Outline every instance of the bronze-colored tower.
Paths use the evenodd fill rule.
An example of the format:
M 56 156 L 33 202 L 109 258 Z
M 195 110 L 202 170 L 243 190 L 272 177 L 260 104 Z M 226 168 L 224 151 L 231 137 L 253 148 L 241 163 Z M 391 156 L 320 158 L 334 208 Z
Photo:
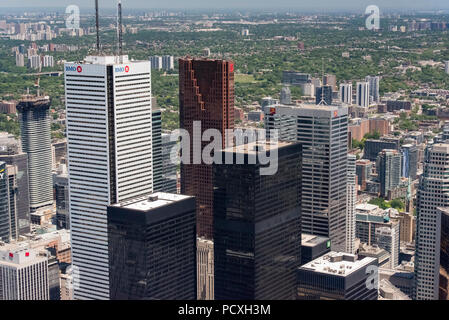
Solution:
M 228 142 L 225 136 L 225 129 L 234 129 L 234 66 L 233 61 L 185 58 L 179 60 L 179 90 L 180 112 L 180 127 L 188 131 L 190 138 L 190 164 L 181 164 L 181 194 L 196 196 L 197 212 L 197 235 L 213 240 L 213 180 L 212 165 L 204 164 L 201 159 L 201 164 L 193 164 L 194 143 L 193 126 L 195 121 L 201 122 L 201 134 L 208 129 L 218 129 L 222 135 L 222 147 L 228 146 Z M 202 142 L 200 137 L 195 137 L 197 144 L 201 143 L 201 152 L 210 141 Z M 201 158 L 201 154 L 196 156 Z

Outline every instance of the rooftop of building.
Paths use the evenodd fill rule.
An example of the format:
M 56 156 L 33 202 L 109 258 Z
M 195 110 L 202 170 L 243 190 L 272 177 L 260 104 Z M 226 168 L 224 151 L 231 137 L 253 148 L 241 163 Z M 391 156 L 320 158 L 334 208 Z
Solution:
M 242 144 L 237 146 L 229 147 L 222 150 L 222 152 L 241 154 L 255 155 L 262 152 L 267 152 L 267 151 L 279 149 L 286 146 L 292 145 L 293 143 L 281 141 L 276 142 L 270 141 L 256 141 L 245 144 Z
M 324 242 L 330 241 L 330 239 L 326 237 L 319 236 L 308 234 L 302 233 L 301 236 L 301 244 L 302 246 L 311 247 L 315 246 Z
M 371 257 L 365 257 L 359 260 L 357 255 L 339 252 L 332 251 L 300 267 L 300 269 L 312 271 L 320 273 L 345 277 L 358 270 L 376 261 L 376 259 Z
M 361 213 L 372 214 L 379 214 L 384 212 L 384 210 L 380 209 L 379 206 L 367 203 L 363 203 L 361 204 L 357 204 L 355 209 Z
M 399 289 L 386 279 L 382 279 L 384 280 L 379 281 L 379 295 L 380 295 L 379 299 L 382 300 L 411 300 L 411 298 L 409 297 Z
M 342 107 L 339 105 L 327 105 L 323 104 L 319 105 L 315 104 L 301 103 L 302 104 L 290 105 L 277 104 L 270 107 L 279 107 L 295 109 L 314 110 L 332 111 L 336 111 Z
M 10 244 L 0 247 L 0 265 L 13 266 L 24 266 L 36 263 L 40 261 L 47 260 L 46 254 L 40 254 L 40 250 L 31 248 L 28 242 L 23 242 L 25 243 Z
M 130 63 L 128 55 L 124 55 L 120 56 L 116 55 L 89 55 L 91 56 L 86 56 L 82 62 L 84 64 L 108 65 L 109 65 L 125 63 Z
M 125 201 L 112 205 L 114 207 L 118 207 L 146 212 L 146 211 L 157 208 L 162 207 L 169 204 L 191 198 L 191 196 L 161 192 L 157 192 L 150 195 L 140 197 Z
M 449 144 L 443 143 L 437 143 L 432 145 L 432 151 L 434 152 L 449 153 Z

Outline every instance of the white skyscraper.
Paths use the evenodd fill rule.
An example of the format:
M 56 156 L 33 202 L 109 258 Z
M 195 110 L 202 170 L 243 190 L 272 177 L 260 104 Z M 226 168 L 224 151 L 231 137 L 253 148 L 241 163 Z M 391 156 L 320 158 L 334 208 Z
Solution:
M 445 70 L 446 74 L 449 74 L 449 61 L 445 61 Z
M 449 144 L 435 144 L 427 148 L 425 154 L 424 169 L 421 177 L 417 195 L 417 219 L 416 242 L 415 267 L 415 275 L 416 287 L 415 298 L 418 300 L 437 300 L 439 291 L 440 240 L 441 232 L 441 214 L 438 207 L 449 207 Z
M 364 107 L 369 107 L 369 83 L 367 82 L 357 82 L 356 100 L 356 104 L 359 106 Z
M 367 76 L 365 80 L 365 81 L 369 83 L 369 94 L 372 98 L 372 101 L 377 103 L 378 102 L 380 101 L 379 87 L 380 83 L 380 77 L 378 76 Z
M 152 118 L 151 95 L 151 67 L 149 61 L 133 62 L 128 61 L 128 56 L 90 56 L 80 63 L 65 63 L 65 72 L 68 154 L 70 220 L 72 233 L 72 263 L 80 278 L 74 283 L 74 299 L 109 299 L 109 273 L 107 223 L 107 205 L 153 192 L 152 171 Z
M 0 249 L 0 300 L 49 300 L 48 257 L 39 255 L 37 250 L 31 249 L 27 246 L 23 247 L 19 245 L 8 245 Z
M 356 228 L 356 214 L 355 207 L 357 198 L 356 181 L 356 155 L 348 155 L 348 171 L 347 178 L 348 176 L 347 189 L 347 195 L 346 218 L 346 252 L 349 253 L 354 254 L 356 250 L 355 246 Z
M 340 101 L 343 103 L 350 105 L 352 105 L 353 101 L 352 88 L 352 83 L 343 83 L 341 84 L 340 85 Z

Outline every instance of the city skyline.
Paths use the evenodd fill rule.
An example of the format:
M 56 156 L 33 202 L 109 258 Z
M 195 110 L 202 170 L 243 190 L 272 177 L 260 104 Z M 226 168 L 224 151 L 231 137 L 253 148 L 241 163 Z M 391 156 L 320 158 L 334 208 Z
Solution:
M 225 3 L 217 0 L 198 0 L 190 1 L 188 5 L 183 0 L 171 0 L 164 2 L 164 5 L 157 1 L 153 0 L 122 0 L 126 10 L 129 9 L 277 9 L 281 10 L 288 9 L 292 9 L 334 11 L 363 11 L 368 6 L 374 4 L 380 8 L 408 11 L 415 11 L 420 10 L 429 11 L 429 7 L 433 10 L 449 9 L 449 4 L 444 0 L 429 0 L 425 4 L 417 0 L 412 1 L 400 0 L 392 2 L 387 0 L 378 0 L 374 3 L 367 0 L 360 1 L 356 0 L 347 0 L 339 1 L 337 5 L 333 0 L 323 0 L 317 1 L 312 4 L 308 1 L 282 0 L 278 0 L 275 7 L 271 1 L 257 1 L 257 5 L 254 1 L 248 1 L 244 2 L 235 0 L 230 0 Z M 52 8 L 73 5 L 77 5 L 84 9 L 88 9 L 92 10 L 93 0 L 63 0 L 59 1 L 58 6 L 54 6 L 53 0 L 40 0 L 38 5 L 35 0 L 24 0 L 18 3 L 14 0 L 5 0 L 0 6 L 0 8 L 33 7 L 54 7 Z M 116 0 L 106 2 L 100 0 L 100 6 L 103 8 L 116 8 Z
M 187 300 L 166 305 L 167 314 L 226 317 L 233 314 L 278 315 L 277 300 L 448 300 L 449 166 L 449 16 L 439 12 L 414 14 L 424 5 L 411 2 L 412 9 L 403 14 L 388 14 L 390 8 L 405 9 L 405 2 L 378 1 L 382 24 L 368 23 L 365 1 L 315 2 L 280 0 L 275 10 L 268 1 L 243 3 L 194 0 L 190 3 L 169 0 L 164 6 L 188 6 L 190 10 L 139 8 L 153 3 L 140 1 L 78 1 L 82 17 L 65 14 L 63 0 L 56 11 L 35 7 L 37 14 L 18 8 L 7 13 L 0 8 L 0 291 L 0 300 Z M 443 3 L 436 0 L 425 5 L 435 11 Z M 243 301 L 230 306 L 225 300 Z M 96 20 L 91 17 L 98 2 Z M 204 300 L 214 300 L 215 309 Z

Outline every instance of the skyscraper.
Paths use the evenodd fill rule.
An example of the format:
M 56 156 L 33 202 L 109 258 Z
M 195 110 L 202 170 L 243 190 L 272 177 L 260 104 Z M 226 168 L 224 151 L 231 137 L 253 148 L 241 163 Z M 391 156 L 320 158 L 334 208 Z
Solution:
M 386 250 L 390 255 L 390 264 L 392 268 L 396 267 L 399 263 L 400 241 L 400 221 L 390 218 L 389 214 L 375 205 L 364 203 L 366 204 L 360 204 L 356 206 L 356 232 L 355 236 L 363 243 L 365 243 L 371 246 L 374 244 Z M 384 230 L 383 232 L 378 232 L 378 228 Z
M 356 155 L 348 155 L 348 177 L 347 188 L 346 225 L 346 247 L 345 252 L 354 254 L 356 250 L 355 243 L 356 219 L 355 207 L 357 200 L 357 194 L 356 183 L 357 179 L 356 172 Z
M 395 188 L 400 185 L 401 174 L 401 170 L 402 156 L 397 150 L 393 150 L 385 149 L 379 153 L 377 160 L 377 168 L 378 178 L 380 185 L 380 195 L 384 198 L 388 198 L 388 193 Z
M 274 106 L 265 111 L 265 127 L 267 131 L 275 129 L 279 130 L 279 139 L 289 141 L 302 143 L 303 149 L 303 162 L 301 202 L 302 229 L 305 233 L 327 237 L 331 238 L 332 250 L 343 252 L 346 248 L 346 215 L 347 193 L 346 186 L 347 182 L 348 128 L 348 109 L 345 107 L 305 105 L 292 107 L 284 106 Z
M 416 286 L 415 299 L 420 300 L 433 300 L 438 299 L 439 275 L 440 267 L 439 263 L 440 259 L 441 237 L 441 214 L 438 210 L 438 207 L 449 207 L 449 144 L 434 144 L 427 147 L 425 153 L 424 169 L 421 177 L 417 194 L 417 222 L 416 243 L 415 264 Z
M 196 226 L 195 201 L 193 197 L 158 192 L 153 194 L 131 199 L 108 207 L 108 224 L 110 279 L 110 292 L 112 300 L 196 300 L 197 296 L 196 279 Z
M 353 101 L 352 87 L 352 83 L 341 83 L 340 86 L 340 101 L 343 103 L 350 105 L 352 105 Z
M 296 271 L 300 264 L 301 229 L 300 202 L 301 171 L 301 145 L 282 142 L 278 144 L 260 144 L 254 142 L 222 150 L 218 156 L 224 164 L 214 164 L 214 222 L 215 300 L 262 300 L 296 299 Z M 277 152 L 277 173 L 270 175 L 261 175 L 260 153 L 271 153 Z M 224 160 L 233 158 L 232 164 Z M 240 163 L 235 159 L 244 159 Z
M 67 168 L 65 164 L 61 164 L 59 169 L 53 176 L 54 188 L 56 207 L 56 223 L 57 229 L 70 229 L 69 203 L 69 194 L 68 177 Z
M 67 124 L 70 219 L 72 234 L 72 246 L 73 264 L 79 272 L 79 285 L 74 288 L 74 299 L 109 299 L 109 272 L 106 206 L 152 192 L 152 128 L 151 95 L 151 67 L 148 61 L 129 61 L 127 56 L 88 56 L 81 63 L 65 63 L 65 83 Z
M 162 162 L 162 136 L 161 138 L 162 131 L 161 110 L 158 108 L 152 108 L 152 146 L 153 168 L 153 188 L 154 192 L 163 191 L 164 184 L 162 178 L 163 163 Z
M 377 259 L 370 257 L 359 257 L 356 255 L 338 252 L 330 252 L 302 266 L 298 270 L 298 300 L 378 300 L 378 294 L 377 285 L 379 279 L 376 270 L 378 266 Z
M 49 112 L 50 104 L 50 100 L 48 96 L 26 96 L 17 104 L 17 109 L 19 113 L 19 121 L 21 130 L 22 150 L 27 154 L 28 158 L 29 193 L 30 199 L 30 211 L 34 212 L 39 208 L 51 205 L 53 204 L 52 165 L 50 116 Z
M 174 57 L 170 55 L 166 55 L 162 56 L 162 69 L 166 71 L 169 71 L 174 69 Z
M 162 57 L 160 56 L 152 56 L 151 58 L 150 56 L 151 68 L 153 70 L 161 70 L 162 68 Z
M 373 102 L 380 102 L 379 85 L 380 87 L 380 77 L 378 76 L 367 76 L 365 79 L 366 83 L 367 81 L 369 85 L 369 94 L 372 99 Z
M 10 205 L 10 211 L 12 216 L 15 216 L 14 220 L 15 222 L 15 228 L 13 228 L 11 236 L 15 239 L 20 235 L 26 234 L 30 232 L 30 215 L 29 192 L 28 169 L 28 156 L 20 150 L 19 143 L 12 135 L 0 135 L 0 161 L 3 161 L 7 164 L 14 167 L 15 175 L 14 195 L 15 199 Z M 15 211 L 14 215 L 11 211 Z
M 163 186 L 162 191 L 169 193 L 177 193 L 177 181 L 178 183 L 177 167 L 179 163 L 179 156 L 175 161 L 171 158 L 172 154 L 171 154 L 173 149 L 177 143 L 177 141 L 171 141 L 171 135 L 163 133 L 162 136 L 162 176 Z
M 449 208 L 439 208 L 441 216 L 441 238 L 440 251 L 439 284 L 439 300 L 449 300 Z
M 331 87 L 331 91 L 337 90 L 337 80 L 336 75 L 328 74 L 327 74 L 323 76 L 323 86 L 329 86 Z
M 11 244 L 0 248 L 0 300 L 49 300 L 48 257 L 39 255 L 38 250 Z
M 9 201 L 8 182 L 7 167 L 5 162 L 0 162 L 0 240 L 8 243 L 11 236 L 11 230 L 10 225 L 11 223 L 10 218 Z
M 195 145 L 201 143 L 200 158 L 201 151 L 210 142 L 201 140 L 202 133 L 208 129 L 218 129 L 222 135 L 222 147 L 227 146 L 229 142 L 225 135 L 225 129 L 234 129 L 234 66 L 233 62 L 222 60 L 196 59 L 185 58 L 179 60 L 179 90 L 180 112 L 180 126 L 190 134 L 190 146 L 194 146 L 194 139 L 196 139 Z M 209 239 L 213 239 L 213 180 L 212 165 L 204 164 L 201 159 L 199 164 L 194 163 L 194 147 L 190 147 L 190 164 L 181 163 L 181 194 L 196 196 L 197 214 L 197 230 L 198 236 L 203 236 Z M 201 132 L 194 132 L 194 124 L 201 124 Z
M 402 176 L 408 178 L 410 178 L 413 182 L 417 177 L 418 155 L 418 149 L 416 145 L 408 144 L 401 146 L 402 160 Z
M 370 103 L 369 94 L 369 83 L 367 82 L 357 82 L 356 89 L 356 103 L 358 106 L 365 107 L 369 107 Z
M 330 86 L 326 86 L 322 85 L 324 86 L 318 87 L 316 88 L 315 93 L 316 103 L 317 105 L 323 103 L 323 102 L 327 105 L 332 105 L 333 98 L 332 97 L 332 87 Z
M 280 103 L 286 105 L 291 105 L 292 103 L 291 92 L 289 87 L 288 86 L 284 86 L 281 90 L 280 97 Z

